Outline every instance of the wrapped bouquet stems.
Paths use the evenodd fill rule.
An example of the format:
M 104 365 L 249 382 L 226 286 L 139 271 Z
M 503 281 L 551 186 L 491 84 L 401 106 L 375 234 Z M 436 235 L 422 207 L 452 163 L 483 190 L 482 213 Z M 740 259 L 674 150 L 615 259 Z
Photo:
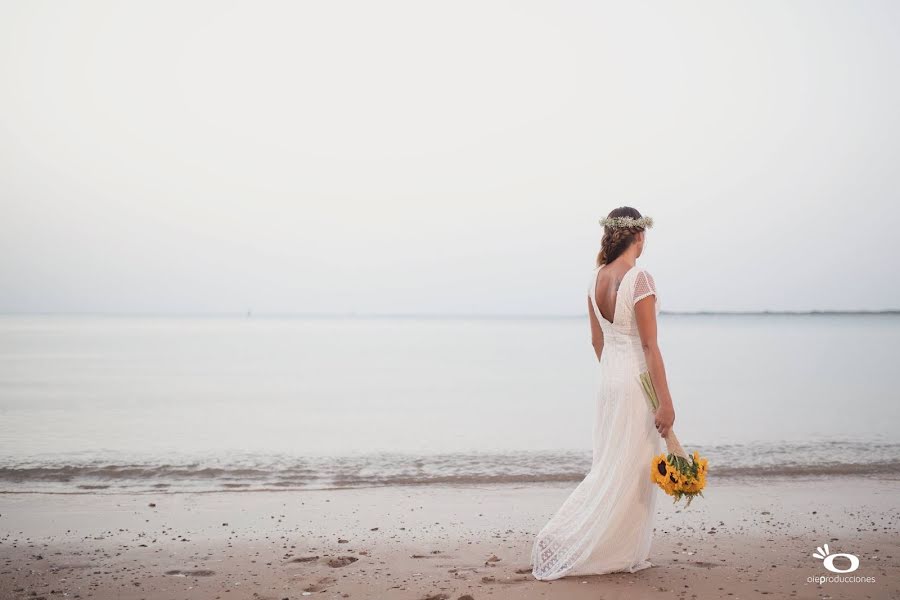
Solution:
M 651 411 L 655 413 L 659 406 L 659 401 L 650 377 L 649 372 L 645 372 L 640 375 L 640 381 Z M 664 439 L 667 447 L 668 453 L 677 455 L 687 459 L 688 455 L 681 445 L 677 437 L 671 428 Z
M 670 430 L 665 437 L 667 453 L 654 457 L 650 469 L 651 478 L 661 489 L 674 498 L 675 502 L 686 496 L 688 507 L 696 495 L 702 496 L 709 462 L 695 451 L 692 457 L 688 455 L 678 440 L 673 430 Z M 655 413 L 659 406 L 659 401 L 648 371 L 640 374 L 640 381 L 651 411 Z
M 664 439 L 669 454 L 674 454 L 683 458 L 688 459 L 689 457 L 687 453 L 683 448 L 673 430 L 670 429 Z

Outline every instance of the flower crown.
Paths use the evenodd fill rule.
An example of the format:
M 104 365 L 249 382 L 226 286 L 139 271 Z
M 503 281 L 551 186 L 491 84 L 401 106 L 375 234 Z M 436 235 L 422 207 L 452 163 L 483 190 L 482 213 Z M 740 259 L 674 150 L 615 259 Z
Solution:
M 652 217 L 643 217 L 635 219 L 635 218 L 627 216 L 623 216 L 619 217 L 607 217 L 600 220 L 599 222 L 602 226 L 613 228 L 651 228 L 653 225 L 653 221 Z

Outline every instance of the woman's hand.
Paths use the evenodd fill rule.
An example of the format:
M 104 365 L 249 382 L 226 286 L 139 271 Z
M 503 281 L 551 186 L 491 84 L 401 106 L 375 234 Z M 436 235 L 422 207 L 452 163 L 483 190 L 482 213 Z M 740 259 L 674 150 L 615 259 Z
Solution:
M 671 430 L 675 419 L 675 415 L 673 407 L 669 404 L 659 406 L 655 414 L 655 425 L 662 438 L 665 438 Z

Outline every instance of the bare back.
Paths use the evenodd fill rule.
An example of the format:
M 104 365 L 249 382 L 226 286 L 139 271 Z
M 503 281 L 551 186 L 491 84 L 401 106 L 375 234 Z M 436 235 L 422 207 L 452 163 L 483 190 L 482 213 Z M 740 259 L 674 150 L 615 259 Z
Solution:
M 623 263 L 619 264 L 603 265 L 599 270 L 594 291 L 596 304 L 600 311 L 602 317 L 610 323 L 614 322 L 618 291 L 623 278 L 633 267 Z

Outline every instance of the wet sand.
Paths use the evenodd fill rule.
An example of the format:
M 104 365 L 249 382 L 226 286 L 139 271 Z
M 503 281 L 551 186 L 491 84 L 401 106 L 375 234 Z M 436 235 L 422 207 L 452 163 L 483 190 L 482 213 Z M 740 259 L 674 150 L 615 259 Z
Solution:
M 415 486 L 342 490 L 160 494 L 0 494 L 0 597 L 4 599 L 238 599 L 275 600 L 304 598 L 491 599 L 565 598 L 582 599 L 680 598 L 900 598 L 900 502 L 900 480 L 854 477 L 808 479 L 710 479 L 708 493 L 686 509 L 660 497 L 651 561 L 655 566 L 637 573 L 567 578 L 540 583 L 530 575 L 530 553 L 534 535 L 573 489 L 575 483 L 514 486 Z M 831 574 L 811 554 L 826 542 L 832 551 L 857 554 L 861 567 L 849 576 L 874 578 L 876 582 L 810 583 L 807 578 Z

